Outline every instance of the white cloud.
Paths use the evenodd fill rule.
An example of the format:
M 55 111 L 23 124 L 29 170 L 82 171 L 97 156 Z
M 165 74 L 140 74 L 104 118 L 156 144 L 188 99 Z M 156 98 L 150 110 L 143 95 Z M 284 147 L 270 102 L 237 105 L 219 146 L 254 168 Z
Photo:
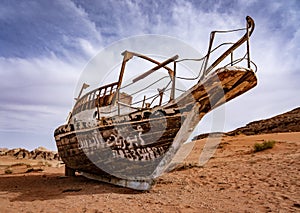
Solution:
M 171 3 L 166 1 L 96 1 L 91 4 L 78 0 L 73 1 L 58 1 L 53 5 L 46 4 L 47 13 L 41 12 L 45 6 L 36 2 L 31 4 L 21 4 L 28 10 L 15 14 L 14 6 L 18 9 L 19 5 L 0 7 L 0 25 L 4 20 L 9 22 L 11 28 L 0 32 L 0 43 L 4 45 L 0 57 L 0 87 L 1 91 L 0 98 L 1 103 L 0 112 L 0 130 L 5 131 L 36 131 L 47 132 L 64 122 L 65 117 L 72 106 L 73 91 L 80 73 L 88 59 L 100 50 L 103 46 L 108 45 L 112 42 L 125 37 L 150 33 L 155 34 L 169 35 L 183 40 L 203 54 L 207 51 L 209 32 L 216 29 L 221 30 L 245 26 L 245 15 L 250 15 L 256 20 L 256 27 L 251 42 L 251 57 L 258 66 L 259 85 L 248 93 L 234 100 L 226 105 L 226 130 L 245 124 L 255 119 L 265 118 L 299 106 L 299 90 L 300 70 L 298 66 L 300 60 L 299 5 L 297 1 L 240 1 L 233 3 L 229 1 L 211 1 L 207 2 L 179 0 Z M 227 3 L 231 7 L 224 7 Z M 9 54 L 18 56 L 8 56 Z
M 87 55 L 91 56 L 91 57 L 95 55 L 96 55 L 97 52 L 99 52 L 99 48 L 95 48 L 88 40 L 81 38 L 78 39 L 78 40 L 83 52 Z
M 12 58 L 8 59 L 0 58 L 0 76 L 1 82 L 0 87 L 1 91 L 0 98 L 1 102 L 0 111 L 1 120 L 0 125 L 1 132 L 13 131 L 30 132 L 35 132 L 42 133 L 63 123 L 73 103 L 72 98 L 74 96 L 73 92 L 79 75 L 85 64 L 85 61 L 81 61 L 75 60 L 73 65 L 56 58 L 42 58 L 24 59 Z

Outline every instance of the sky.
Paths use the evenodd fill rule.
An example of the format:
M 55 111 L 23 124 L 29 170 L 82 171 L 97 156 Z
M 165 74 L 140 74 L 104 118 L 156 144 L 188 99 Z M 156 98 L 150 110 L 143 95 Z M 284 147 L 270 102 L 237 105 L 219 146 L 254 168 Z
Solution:
M 75 87 L 82 71 L 91 58 L 104 48 L 119 40 L 133 36 L 151 34 L 172 36 L 185 42 L 204 55 L 207 49 L 210 31 L 230 29 L 245 26 L 245 18 L 248 14 L 255 20 L 256 26 L 254 33 L 251 39 L 251 57 L 257 66 L 258 87 L 230 102 L 225 105 L 226 118 L 223 131 L 229 131 L 255 120 L 267 118 L 300 106 L 300 69 L 299 65 L 300 59 L 300 0 L 280 0 L 177 0 L 171 1 L 159 0 L 155 1 L 111 0 L 96 1 L 88 0 L 30 0 L 26 1 L 8 0 L 1 0 L 0 5 L 0 139 L 0 147 L 14 148 L 19 147 L 30 149 L 42 146 L 52 150 L 56 150 L 55 141 L 53 135 L 55 128 L 64 123 L 67 116 L 72 107 Z M 209 115 L 200 124 L 204 132 L 210 132 Z

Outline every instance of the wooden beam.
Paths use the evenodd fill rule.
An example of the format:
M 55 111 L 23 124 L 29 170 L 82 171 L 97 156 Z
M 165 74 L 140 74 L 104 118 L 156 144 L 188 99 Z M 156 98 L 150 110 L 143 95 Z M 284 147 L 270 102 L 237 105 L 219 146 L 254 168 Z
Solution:
M 133 83 L 134 83 L 146 77 L 154 72 L 159 69 L 172 62 L 176 60 L 176 58 L 177 60 L 179 56 L 177 55 L 174 56 L 161 63 L 148 71 L 139 76 L 134 79 L 133 78 Z

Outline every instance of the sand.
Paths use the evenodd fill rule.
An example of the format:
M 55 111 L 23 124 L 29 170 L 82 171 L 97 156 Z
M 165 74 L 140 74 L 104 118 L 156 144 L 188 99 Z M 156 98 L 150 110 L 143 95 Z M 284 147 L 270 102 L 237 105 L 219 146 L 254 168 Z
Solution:
M 74 177 L 63 177 L 64 167 L 57 168 L 57 162 L 53 163 L 53 167 L 43 166 L 43 171 L 26 173 L 24 168 L 19 170 L 18 174 L 3 174 L 4 166 L 0 167 L 0 212 L 131 212 L 259 212 L 300 212 L 300 132 L 294 133 L 283 133 L 247 136 L 242 135 L 231 137 L 224 137 L 212 158 L 201 167 L 198 163 L 199 157 L 206 139 L 196 141 L 192 151 L 182 165 L 176 170 L 165 174 L 158 178 L 153 188 L 148 192 L 140 192 L 103 183 L 86 179 L 80 176 Z M 273 140 L 277 142 L 273 148 L 259 152 L 253 153 L 253 145 L 265 140 Z M 3 165 L 14 160 L 1 157 L 0 161 Z

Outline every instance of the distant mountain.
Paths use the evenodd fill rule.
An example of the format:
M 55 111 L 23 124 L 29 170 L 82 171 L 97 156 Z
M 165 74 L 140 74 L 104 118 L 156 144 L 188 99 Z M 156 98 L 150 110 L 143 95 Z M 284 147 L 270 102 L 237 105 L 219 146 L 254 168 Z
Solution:
M 241 134 L 250 135 L 269 133 L 292 132 L 300 132 L 300 107 L 298 107 L 288 112 L 266 119 L 252 122 L 243 127 L 238 128 L 232 131 L 225 133 L 219 133 L 221 132 L 213 133 L 209 133 L 201 134 L 197 136 L 194 137 L 193 140 L 197 140 L 208 137 L 208 136 L 213 137 L 220 137 L 221 135 L 225 135 L 232 136 Z
M 34 150 L 30 151 L 29 151 L 25 149 L 21 148 L 10 149 L 10 150 L 6 148 L 0 148 L 0 156 L 11 156 L 16 158 L 17 159 L 27 159 L 46 160 L 61 160 L 57 152 L 52 151 L 45 149 L 47 148 L 40 147 Z
M 232 135 L 243 134 L 248 135 L 259 134 L 270 133 L 291 132 L 300 132 L 300 107 L 297 108 L 290 111 L 270 118 L 262 120 L 252 122 L 243 127 L 237 129 L 233 131 L 226 133 L 226 135 Z

